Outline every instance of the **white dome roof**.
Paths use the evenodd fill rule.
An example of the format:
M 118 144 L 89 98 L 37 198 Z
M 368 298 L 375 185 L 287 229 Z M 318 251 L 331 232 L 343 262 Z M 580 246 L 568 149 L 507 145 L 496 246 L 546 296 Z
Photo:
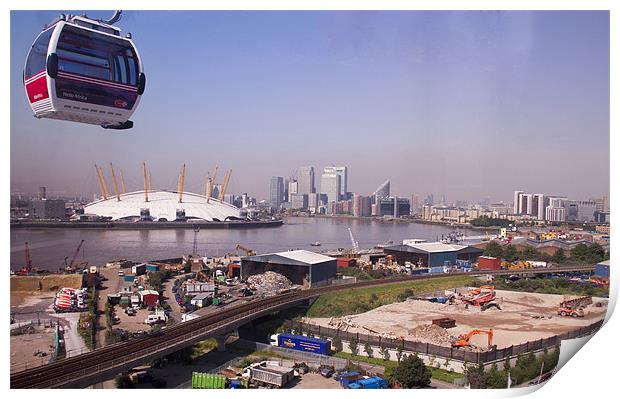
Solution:
M 110 217 L 114 220 L 131 217 L 139 217 L 142 209 L 147 208 L 153 220 L 164 219 L 168 221 L 175 221 L 178 210 L 184 210 L 186 218 L 203 219 L 207 221 L 219 220 L 223 221 L 229 218 L 240 218 L 240 209 L 232 205 L 212 198 L 206 203 L 206 196 L 187 192 L 183 192 L 182 203 L 179 203 L 179 192 L 169 191 L 148 191 L 148 202 L 145 201 L 144 191 L 122 194 L 119 202 L 116 196 L 111 196 L 106 200 L 102 199 L 91 203 L 85 206 L 84 212 L 106 217 Z

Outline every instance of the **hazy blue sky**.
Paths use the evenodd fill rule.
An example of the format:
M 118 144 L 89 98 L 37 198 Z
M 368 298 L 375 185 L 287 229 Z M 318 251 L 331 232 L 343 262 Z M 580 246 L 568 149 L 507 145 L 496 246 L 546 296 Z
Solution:
M 187 190 L 200 191 L 205 174 L 215 166 L 234 169 L 229 191 L 267 197 L 270 175 L 290 176 L 301 165 L 314 165 L 318 176 L 324 165 L 348 165 L 350 191 L 370 193 L 387 178 L 391 178 L 393 194 L 446 195 L 448 200 L 484 198 L 511 201 L 513 189 L 564 195 L 580 200 L 609 193 L 609 13 L 601 12 L 126 12 L 118 26 L 132 34 L 146 67 L 147 89 L 134 116 L 135 128 L 127 132 L 110 132 L 94 126 L 33 118 L 22 86 L 22 69 L 28 49 L 43 25 L 60 13 L 58 12 L 12 12 L 11 20 L 11 191 L 34 191 L 43 184 L 53 193 L 93 195 L 98 189 L 93 164 L 114 164 L 125 171 L 128 189 L 140 189 L 142 160 L 151 166 L 154 187 L 174 189 L 181 165 L 188 163 Z M 89 16 L 104 17 L 111 13 L 89 12 Z

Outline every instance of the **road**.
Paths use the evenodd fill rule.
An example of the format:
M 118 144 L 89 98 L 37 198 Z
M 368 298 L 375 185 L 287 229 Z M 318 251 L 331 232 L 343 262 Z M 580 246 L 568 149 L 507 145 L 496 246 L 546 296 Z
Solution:
M 104 347 L 106 342 L 105 340 L 107 329 L 106 325 L 105 306 L 108 294 L 114 294 L 119 291 L 120 283 L 120 278 L 118 275 L 118 268 L 109 268 L 101 267 L 99 270 L 100 275 L 108 280 L 103 281 L 103 287 L 99 291 L 99 297 L 97 313 L 98 315 L 97 323 L 98 327 L 96 338 L 96 343 L 97 347 Z
M 176 301 L 174 293 L 172 292 L 172 288 L 176 280 L 181 278 L 185 276 L 185 274 L 181 275 L 175 276 L 164 283 L 164 298 L 171 308 L 171 312 L 170 317 L 178 323 L 181 322 L 181 308 L 177 301 Z

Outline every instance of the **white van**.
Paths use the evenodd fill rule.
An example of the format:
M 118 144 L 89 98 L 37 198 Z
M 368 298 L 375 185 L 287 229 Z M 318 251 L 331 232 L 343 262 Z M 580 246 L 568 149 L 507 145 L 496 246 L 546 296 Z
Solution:
M 145 324 L 151 325 L 160 323 L 164 323 L 166 322 L 166 318 L 165 314 L 151 314 L 144 320 Z

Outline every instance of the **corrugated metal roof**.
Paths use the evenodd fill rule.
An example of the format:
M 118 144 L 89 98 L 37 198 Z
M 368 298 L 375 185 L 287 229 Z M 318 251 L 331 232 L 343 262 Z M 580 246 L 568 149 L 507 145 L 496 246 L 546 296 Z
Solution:
M 288 251 L 273 254 L 278 255 L 289 259 L 305 263 L 312 264 L 316 264 L 321 263 L 332 260 L 336 260 L 334 258 L 313 252 L 305 250 L 296 250 L 292 251 Z
M 453 252 L 461 250 L 467 247 L 462 245 L 452 244 L 447 244 L 439 242 L 432 242 L 430 243 L 406 244 L 408 246 L 427 252 L 431 253 L 438 252 Z
M 242 257 L 242 261 L 256 261 L 261 262 L 276 263 L 284 261 L 288 261 L 295 262 L 299 264 L 310 265 L 323 263 L 329 261 L 337 262 L 335 258 L 309 251 L 305 250 L 294 250 L 292 251 L 288 251 L 276 253 L 263 254 L 254 256 Z

